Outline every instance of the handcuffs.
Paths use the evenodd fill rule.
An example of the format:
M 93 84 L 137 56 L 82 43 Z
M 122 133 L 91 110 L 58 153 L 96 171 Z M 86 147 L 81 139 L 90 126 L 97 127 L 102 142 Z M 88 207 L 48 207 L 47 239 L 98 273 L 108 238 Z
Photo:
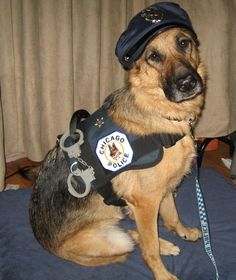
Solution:
M 95 180 L 95 173 L 93 167 L 90 166 L 80 157 L 81 153 L 81 146 L 84 142 L 84 136 L 83 132 L 79 129 L 75 129 L 74 133 L 75 133 L 79 136 L 77 141 L 75 142 L 73 137 L 72 137 L 70 132 L 63 134 L 59 142 L 60 147 L 67 156 L 70 164 L 70 173 L 67 179 L 68 190 L 71 195 L 78 198 L 82 198 L 88 195 L 91 189 L 91 182 Z M 74 189 L 73 183 L 79 185 L 81 189 L 81 182 L 85 188 L 84 192 L 79 192 Z M 80 168 L 81 165 L 84 168 Z

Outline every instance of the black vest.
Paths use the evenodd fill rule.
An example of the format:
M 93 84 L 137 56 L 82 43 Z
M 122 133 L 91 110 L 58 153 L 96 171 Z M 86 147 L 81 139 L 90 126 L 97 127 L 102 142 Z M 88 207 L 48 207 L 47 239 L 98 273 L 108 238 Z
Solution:
M 125 206 L 125 201 L 117 197 L 112 188 L 111 180 L 116 176 L 122 172 L 133 169 L 142 169 L 152 167 L 159 163 L 162 159 L 163 155 L 163 147 L 168 148 L 176 144 L 177 141 L 183 138 L 183 136 L 179 134 L 154 134 L 146 136 L 142 136 L 129 133 L 116 123 L 108 116 L 107 109 L 103 106 L 90 116 L 85 114 L 87 118 L 81 121 L 81 112 L 87 112 L 83 110 L 76 111 L 72 117 L 77 120 L 73 124 L 71 120 L 71 125 L 82 131 L 84 136 L 84 142 L 81 146 L 81 151 L 80 158 L 89 166 L 93 167 L 95 174 L 95 180 L 91 181 L 93 191 L 96 191 L 102 195 L 106 204 Z M 72 160 L 66 155 L 70 167 L 74 159 Z

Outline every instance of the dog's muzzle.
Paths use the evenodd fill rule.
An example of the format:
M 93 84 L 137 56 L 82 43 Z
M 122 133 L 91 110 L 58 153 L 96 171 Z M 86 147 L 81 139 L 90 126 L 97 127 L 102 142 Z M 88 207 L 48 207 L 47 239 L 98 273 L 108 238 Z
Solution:
M 179 79 L 176 83 L 176 87 L 178 91 L 185 93 L 193 91 L 197 85 L 197 79 L 192 75 L 190 74 L 185 77 Z
M 180 102 L 193 98 L 197 95 L 203 91 L 203 82 L 199 74 L 191 67 L 182 66 L 182 67 L 177 68 L 170 76 L 166 81 L 164 84 L 164 91 L 167 98 L 171 101 L 176 102 Z

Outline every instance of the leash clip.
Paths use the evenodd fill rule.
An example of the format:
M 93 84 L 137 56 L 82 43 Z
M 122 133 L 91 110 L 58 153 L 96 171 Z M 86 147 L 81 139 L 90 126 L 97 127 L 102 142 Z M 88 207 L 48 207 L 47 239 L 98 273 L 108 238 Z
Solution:
M 196 142 L 197 140 L 195 136 L 193 125 L 194 121 L 191 117 L 188 121 L 188 123 L 191 135 L 192 139 Z

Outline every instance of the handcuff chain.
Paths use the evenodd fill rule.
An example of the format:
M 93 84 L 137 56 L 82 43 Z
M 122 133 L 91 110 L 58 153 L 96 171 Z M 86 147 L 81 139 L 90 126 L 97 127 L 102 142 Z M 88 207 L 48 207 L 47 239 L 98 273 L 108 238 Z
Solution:
M 87 162 L 86 162 L 80 157 L 77 158 L 79 163 L 83 165 L 87 168 L 91 168 L 92 167 L 88 165 Z

